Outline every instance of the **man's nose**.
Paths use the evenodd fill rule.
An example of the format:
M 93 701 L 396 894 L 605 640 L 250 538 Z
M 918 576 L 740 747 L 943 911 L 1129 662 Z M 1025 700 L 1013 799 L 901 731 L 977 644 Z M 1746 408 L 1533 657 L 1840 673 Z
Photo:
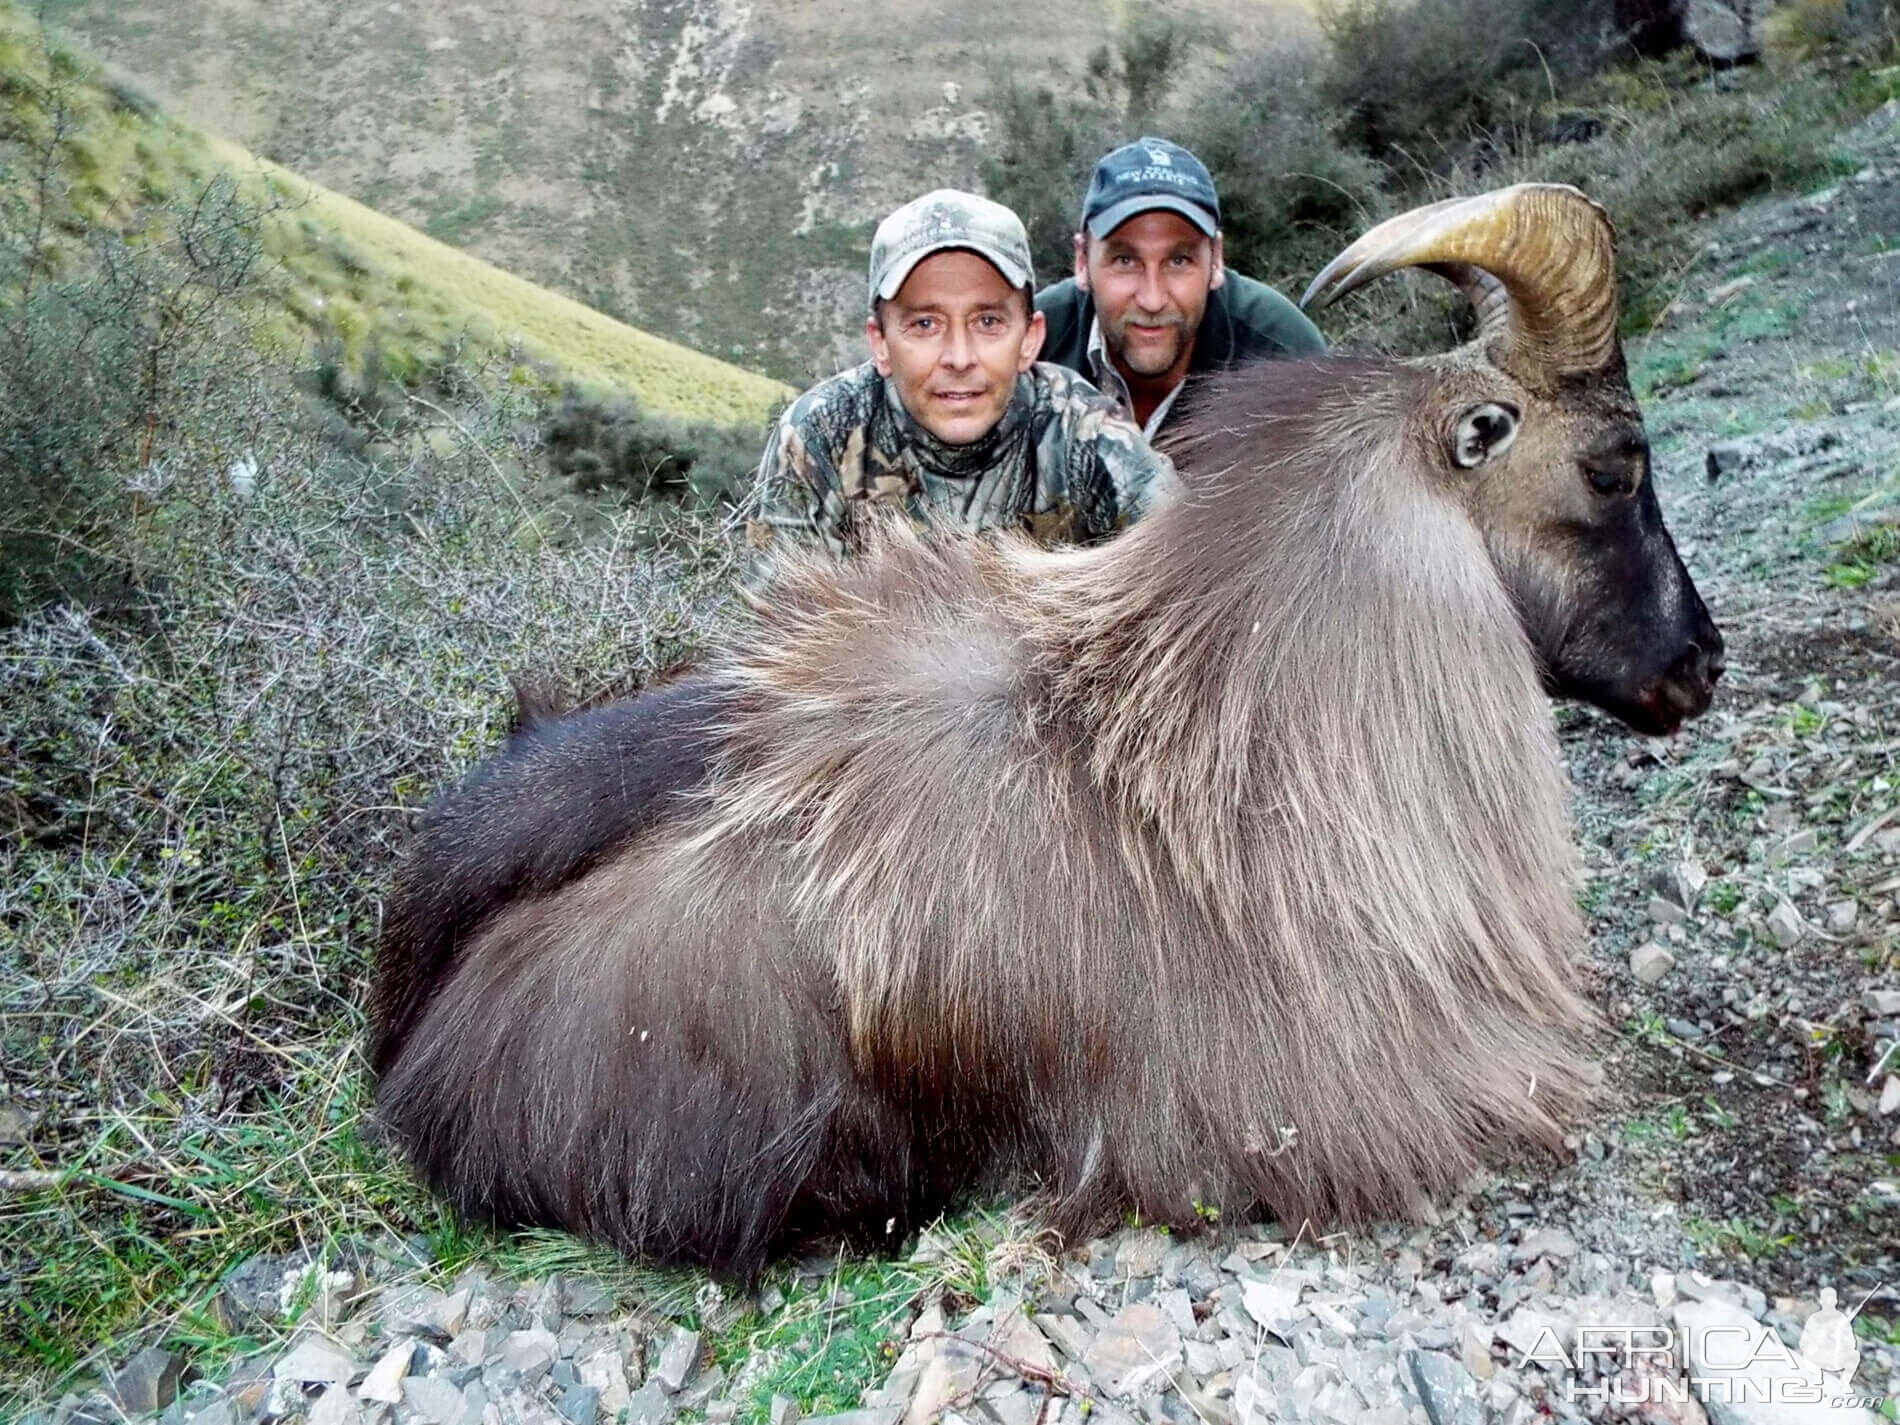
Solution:
M 1167 307 L 1169 299 L 1158 268 L 1151 266 L 1144 269 L 1136 297 L 1136 303 L 1146 313 L 1158 313 Z
M 951 325 L 940 352 L 940 364 L 952 369 L 967 369 L 974 361 L 974 343 L 968 331 L 960 325 Z

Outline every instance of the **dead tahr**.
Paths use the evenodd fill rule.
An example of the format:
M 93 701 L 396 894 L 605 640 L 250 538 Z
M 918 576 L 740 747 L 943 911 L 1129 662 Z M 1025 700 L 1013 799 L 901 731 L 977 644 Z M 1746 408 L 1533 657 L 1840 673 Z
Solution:
M 1052 1227 L 1082 1233 L 1125 1211 L 1184 1226 L 1205 1206 L 1321 1223 L 1406 1211 L 1493 1153 L 1555 1144 L 1590 1095 L 1589 1010 L 1566 958 L 1581 942 L 1564 787 L 1545 689 L 1581 695 L 1652 733 L 1704 711 L 1721 668 L 1721 640 L 1665 532 L 1616 333 L 1611 226 L 1573 189 L 1534 185 L 1435 205 L 1382 224 L 1350 247 L 1314 285 L 1334 296 L 1408 264 L 1450 277 L 1480 308 L 1477 339 L 1432 360 L 1273 364 L 1239 376 L 1180 449 L 1185 492 L 1104 546 L 1044 552 L 1017 538 L 928 541 L 889 527 L 855 563 L 790 558 L 741 630 L 696 673 L 644 696 L 529 726 L 430 813 L 397 878 L 372 1006 L 379 1110 L 426 1180 L 470 1216 L 566 1227 L 644 1257 L 743 1276 L 815 1233 L 892 1242 L 975 1185 L 1029 1188 Z

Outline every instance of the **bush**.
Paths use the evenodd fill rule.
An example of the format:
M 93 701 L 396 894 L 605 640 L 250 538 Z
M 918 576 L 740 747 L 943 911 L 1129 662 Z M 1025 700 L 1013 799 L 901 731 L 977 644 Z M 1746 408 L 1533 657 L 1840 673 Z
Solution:
M 1101 46 L 1088 57 L 1081 95 L 1059 98 L 1048 86 L 1027 84 L 1005 70 L 993 75 L 988 101 L 1000 140 L 985 151 L 980 174 L 984 192 L 1017 212 L 1027 228 L 1039 283 L 1059 281 L 1073 270 L 1073 243 L 1083 199 L 1098 159 L 1110 149 L 1158 127 L 1176 88 L 1187 54 L 1223 45 L 1219 29 L 1204 21 L 1140 10 L 1111 46 Z
M 1313 47 L 1289 47 L 1242 57 L 1187 106 L 1179 127 L 1180 139 L 1206 163 L 1220 192 L 1226 260 L 1236 270 L 1295 292 L 1355 235 L 1385 214 L 1381 165 L 1339 140 L 1329 125 L 1319 92 L 1324 72 L 1322 54 Z
M 125 616 L 65 604 L 39 607 L 0 633 L 0 692 L 9 734 L 0 745 L 0 1085 L 34 1119 L 27 1146 L 0 1153 L 0 1168 L 53 1173 L 58 1187 L 9 1204 L 0 1244 L 0 1414 L 119 1334 L 164 1319 L 199 1344 L 227 1339 L 205 1307 L 223 1271 L 250 1254 L 372 1233 L 443 1230 L 447 1220 L 365 1134 L 360 1005 L 392 851 L 429 795 L 497 743 L 509 720 L 509 670 L 547 671 L 581 691 L 640 678 L 680 660 L 719 618 L 734 569 L 732 545 L 709 517 L 676 511 L 659 541 L 618 537 L 641 513 L 609 514 L 607 538 L 577 543 L 508 480 L 540 413 L 533 396 L 463 394 L 448 426 L 395 434 L 402 456 L 388 465 L 340 456 L 308 424 L 279 379 L 226 412 L 248 434 L 249 478 L 233 482 L 207 446 L 182 450 L 138 519 L 104 523 L 101 552 L 128 585 Z
M 258 355 L 239 334 L 262 284 L 261 212 L 226 178 L 212 179 L 169 201 L 140 203 L 130 193 L 111 200 L 112 223 L 100 223 L 88 197 L 98 183 L 98 119 L 88 111 L 78 62 L 43 39 L 34 45 L 15 39 L 4 90 L 6 127 L 0 130 L 0 334 L 7 356 L 0 364 L 0 625 L 50 597 L 111 600 L 117 573 L 101 555 L 113 525 L 163 486 L 194 448 L 238 438 L 221 415 L 257 379 Z
M 64 272 L 48 270 L 37 233 L 63 220 L 58 211 L 27 210 L 28 236 L 21 244 L 0 246 L 0 324 L 10 353 L 0 370 L 0 624 L 57 595 L 90 602 L 109 597 L 113 576 L 97 555 L 107 526 L 168 481 L 175 466 L 194 447 L 236 438 L 220 418 L 234 397 L 258 380 L 259 359 L 238 328 L 256 291 L 261 262 L 256 213 L 226 180 L 215 180 L 186 202 L 160 207 L 131 238 L 94 230 L 88 247 L 67 258 Z
M 685 421 L 644 412 L 630 396 L 610 401 L 570 386 L 545 417 L 543 433 L 550 466 L 579 493 L 611 492 L 628 501 L 663 500 L 711 508 L 722 500 L 736 500 L 748 490 L 766 439 L 766 428 Z
M 1810 61 L 1833 51 L 1885 52 L 1900 44 L 1900 7 L 1891 0 L 1783 0 L 1763 22 L 1764 43 L 1771 57 L 1785 61 Z
M 1340 113 L 1340 135 L 1370 157 L 1442 174 L 1474 144 L 1513 143 L 1521 130 L 1534 124 L 1537 105 L 1555 100 L 1559 80 L 1570 81 L 1627 51 L 1620 43 L 1609 0 L 1566 3 L 1562 0 L 1339 0 L 1319 12 L 1329 51 L 1320 93 Z
M 1073 237 L 1078 225 L 1080 207 L 1095 164 L 1102 154 L 1125 138 L 1124 130 L 1110 111 L 1095 102 L 1060 99 L 1047 87 L 1029 87 L 1005 77 L 994 84 L 987 102 L 995 118 L 998 141 L 984 152 L 980 180 L 985 193 L 1014 210 L 1025 223 L 1038 282 L 1045 285 L 1069 276 L 1073 266 Z
M 1532 149 L 1482 176 L 1484 184 L 1530 181 L 1574 183 L 1606 207 L 1616 222 L 1625 332 L 1644 332 L 1668 303 L 1695 253 L 1689 225 L 1707 215 L 1767 192 L 1799 190 L 1843 171 L 1832 138 L 1842 117 L 1843 98 L 1825 74 L 1786 79 L 1760 72 L 1717 85 L 1689 68 L 1674 76 L 1667 67 L 1642 82 L 1653 92 L 1637 103 L 1626 80 L 1613 86 L 1624 102 L 1606 107 L 1606 130 L 1591 142 Z M 1465 175 L 1466 191 L 1481 184 L 1475 175 Z

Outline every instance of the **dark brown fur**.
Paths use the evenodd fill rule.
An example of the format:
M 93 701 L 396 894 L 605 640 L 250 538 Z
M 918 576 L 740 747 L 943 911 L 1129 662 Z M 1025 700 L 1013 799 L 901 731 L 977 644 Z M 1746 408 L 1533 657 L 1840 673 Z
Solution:
M 380 1109 L 430 1183 L 472 1215 L 563 1226 L 644 1256 L 744 1275 L 812 1233 L 895 1239 L 978 1182 L 1034 1184 L 1052 1225 L 1076 1233 L 1130 1208 L 1155 1221 L 1193 1225 L 1199 1205 L 1326 1222 L 1408 1210 L 1501 1147 L 1554 1146 L 1595 1080 L 1581 1047 L 1592 1020 L 1565 962 L 1581 935 L 1561 774 L 1536 658 L 1465 501 L 1432 473 L 1430 367 L 1340 363 L 1271 366 L 1246 379 L 1185 446 L 1187 493 L 1105 547 L 1045 552 L 1016 539 L 928 542 L 894 527 L 850 565 L 801 556 L 782 567 L 748 626 L 688 682 L 525 733 L 433 813 L 397 884 L 374 1004 Z

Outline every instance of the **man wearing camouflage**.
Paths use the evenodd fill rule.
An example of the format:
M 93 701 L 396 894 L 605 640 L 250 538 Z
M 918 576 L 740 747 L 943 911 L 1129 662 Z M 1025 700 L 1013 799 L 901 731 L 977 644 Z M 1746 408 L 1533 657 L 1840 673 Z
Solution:
M 1178 487 L 1173 467 L 1109 401 L 1077 374 L 1035 361 L 1044 337 L 1044 318 L 1033 310 L 1033 279 L 1026 232 L 1013 211 L 986 199 L 946 188 L 900 207 L 880 224 L 872 243 L 867 333 L 872 359 L 813 388 L 786 409 L 765 449 L 747 531 L 751 548 L 762 552 L 784 539 L 819 543 L 840 557 L 856 548 L 866 514 L 880 508 L 901 509 L 921 524 L 959 529 L 1018 528 L 1044 543 L 1089 541 L 1110 535 Z

